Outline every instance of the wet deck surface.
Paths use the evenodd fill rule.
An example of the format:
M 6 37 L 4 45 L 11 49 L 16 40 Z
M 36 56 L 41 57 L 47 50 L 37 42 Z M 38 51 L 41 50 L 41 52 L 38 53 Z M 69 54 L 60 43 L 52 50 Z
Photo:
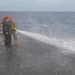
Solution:
M 19 39 L 18 45 L 13 45 L 13 47 L 9 48 L 4 47 L 4 46 L 1 40 L 3 39 L 0 39 L 1 44 L 0 45 L 0 75 L 75 75 L 75 53 L 73 52 L 74 53 L 69 53 L 67 52 L 63 49 L 57 48 L 59 47 L 55 47 L 51 45 L 49 45 L 44 43 L 33 39 L 22 35 L 20 34 L 18 34 L 18 41 Z

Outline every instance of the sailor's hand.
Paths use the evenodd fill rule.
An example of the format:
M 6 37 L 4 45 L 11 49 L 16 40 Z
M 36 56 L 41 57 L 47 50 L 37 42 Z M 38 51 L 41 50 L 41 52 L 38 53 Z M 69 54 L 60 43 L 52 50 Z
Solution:
M 8 32 L 5 33 L 8 34 Z
M 14 31 L 16 31 L 16 27 L 15 26 Z
M 16 26 L 14 29 L 16 30 Z

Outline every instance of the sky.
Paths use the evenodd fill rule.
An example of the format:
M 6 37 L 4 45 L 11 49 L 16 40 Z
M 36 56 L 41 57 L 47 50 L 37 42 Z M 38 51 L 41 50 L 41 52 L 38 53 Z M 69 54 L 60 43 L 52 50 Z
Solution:
M 0 11 L 60 11 L 58 12 L 65 11 L 73 11 L 71 12 L 75 11 L 75 0 L 0 0 Z

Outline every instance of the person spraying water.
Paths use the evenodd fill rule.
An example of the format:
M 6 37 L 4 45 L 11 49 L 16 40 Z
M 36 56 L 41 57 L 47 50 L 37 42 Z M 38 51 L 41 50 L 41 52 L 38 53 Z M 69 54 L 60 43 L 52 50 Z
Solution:
M 0 22 L 0 30 L 3 32 L 3 41 L 5 43 L 5 46 L 7 46 L 7 38 L 11 44 L 11 36 L 13 36 L 14 39 L 14 43 L 17 44 L 17 35 L 16 35 L 16 23 L 13 21 L 13 17 L 12 16 L 6 17 L 5 16 L 2 16 L 2 21 Z M 10 40 L 9 40 L 9 37 L 10 37 Z M 6 30 L 8 30 L 6 31 Z M 9 34 L 10 33 L 10 35 Z M 10 29 L 9 29 L 10 28 Z M 7 32 L 8 31 L 8 32 Z M 8 35 L 9 35 L 9 36 Z
M 3 33 L 5 40 L 5 46 L 10 47 L 11 47 L 11 26 L 9 20 L 9 18 L 8 17 L 4 17 L 4 19 L 2 23 L 3 29 Z
M 16 24 L 13 20 L 13 17 L 11 16 L 9 16 L 9 21 L 11 25 L 12 29 L 11 27 L 11 35 L 13 35 L 15 45 L 16 43 L 17 45 L 17 40 L 16 29 Z

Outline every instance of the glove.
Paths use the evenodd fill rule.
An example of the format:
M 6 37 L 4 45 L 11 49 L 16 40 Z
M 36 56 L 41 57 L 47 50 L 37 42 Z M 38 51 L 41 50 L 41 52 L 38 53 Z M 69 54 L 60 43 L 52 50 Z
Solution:
M 16 30 L 16 26 L 14 29 Z

